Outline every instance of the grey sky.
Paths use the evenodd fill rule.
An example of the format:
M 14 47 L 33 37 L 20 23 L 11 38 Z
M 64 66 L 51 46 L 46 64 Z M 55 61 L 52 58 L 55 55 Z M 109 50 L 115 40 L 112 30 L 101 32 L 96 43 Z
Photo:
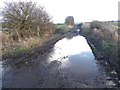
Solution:
M 96 20 L 104 21 L 111 20 L 117 20 L 118 18 L 118 1 L 120 0 L 20 0 L 23 1 L 32 1 L 37 2 L 38 5 L 40 5 L 44 6 L 48 13 L 52 16 L 52 20 L 56 23 L 59 23 L 64 22 L 66 16 L 70 16 L 68 15 L 74 16 L 75 22 L 80 22 Z M 0 5 L 1 5 L 0 7 L 3 7 L 4 6 L 3 2 L 17 1 L 19 0 L 3 0 L 5 1 L 0 1 Z

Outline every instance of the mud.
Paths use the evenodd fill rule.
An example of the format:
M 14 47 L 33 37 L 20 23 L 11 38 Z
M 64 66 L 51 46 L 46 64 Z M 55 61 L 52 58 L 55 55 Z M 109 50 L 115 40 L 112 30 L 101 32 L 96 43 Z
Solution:
M 4 60 L 3 65 L 3 73 L 2 82 L 3 88 L 112 88 L 110 87 L 114 88 L 118 87 L 116 85 L 109 77 L 105 72 L 102 66 L 95 60 L 93 61 L 96 63 L 98 70 L 98 74 L 95 76 L 88 78 L 89 77 L 89 73 L 87 77 L 77 74 L 75 73 L 77 72 L 72 72 L 71 73 L 70 68 L 61 68 L 62 62 L 58 60 L 54 60 L 50 62 L 48 60 L 50 53 L 54 51 L 54 46 L 58 40 L 60 40 L 65 37 L 64 36 L 70 39 L 74 36 L 78 35 L 78 33 L 74 33 L 71 31 L 64 35 L 62 35 L 48 42 L 41 47 L 37 48 L 29 53 L 24 55 L 21 57 L 17 58 L 17 57 Z M 67 56 L 63 56 L 62 60 L 63 59 L 69 58 Z M 79 68 L 78 69 L 79 71 Z

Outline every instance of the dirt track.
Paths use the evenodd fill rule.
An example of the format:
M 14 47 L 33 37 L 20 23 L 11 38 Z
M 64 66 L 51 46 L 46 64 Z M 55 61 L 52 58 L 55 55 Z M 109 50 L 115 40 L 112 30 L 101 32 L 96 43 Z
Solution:
M 25 56 L 18 59 L 19 58 L 12 58 L 5 61 L 4 66 L 4 70 L 3 83 L 3 87 L 5 88 L 9 87 L 8 88 L 29 88 L 105 88 L 114 87 L 114 85 L 110 78 L 105 74 L 103 67 L 100 67 L 99 69 L 101 73 L 97 76 L 91 79 L 88 79 L 82 78 L 79 76 L 74 76 L 74 75 L 63 68 L 59 68 L 61 64 L 61 62 L 56 60 L 51 62 L 52 63 L 48 63 L 47 58 L 48 54 L 53 51 L 54 44 L 60 39 L 61 39 L 65 36 L 63 35 L 62 35 L 57 38 L 53 39 L 53 40 L 48 42 L 43 46 L 39 48 L 36 48 L 34 51 L 27 54 Z

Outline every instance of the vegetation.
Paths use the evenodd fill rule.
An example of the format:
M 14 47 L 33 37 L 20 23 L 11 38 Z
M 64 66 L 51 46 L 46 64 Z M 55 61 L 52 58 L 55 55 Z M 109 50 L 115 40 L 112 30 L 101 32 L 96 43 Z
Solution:
M 95 28 L 100 29 L 102 27 L 101 22 L 97 21 L 93 21 L 92 23 L 91 21 L 90 28 L 93 29 Z
M 116 68 L 117 66 L 117 73 L 118 71 L 120 76 L 120 72 L 118 68 L 119 68 L 120 64 L 120 59 L 118 58 L 119 52 L 118 53 L 119 49 L 118 51 L 119 46 L 117 45 L 119 45 L 118 40 L 119 36 L 118 33 L 119 35 L 118 30 L 118 25 L 117 23 L 119 22 L 104 22 L 94 21 L 90 23 L 85 23 L 83 26 L 84 30 L 83 33 L 95 46 L 106 58 L 107 56 L 107 58 L 111 63 L 112 61 L 111 65 L 112 63 Z
M 68 16 L 67 18 L 66 16 L 65 23 L 67 25 L 74 26 L 74 20 L 73 16 Z
M 70 29 L 67 25 L 63 24 L 55 24 L 54 27 L 55 25 L 55 29 L 54 33 L 61 34 L 62 34 L 70 30 Z
M 2 32 L 1 30 L 2 36 L 1 35 L 2 41 L 2 51 L 3 55 L 8 53 L 10 54 L 14 51 L 24 51 L 29 48 L 32 47 L 37 44 L 41 44 L 39 43 L 46 37 L 50 37 L 53 33 L 53 28 L 54 28 L 50 17 L 44 9 L 43 7 L 39 6 L 36 5 L 36 3 L 30 2 L 11 2 L 9 3 L 5 3 L 6 6 L 3 8 L 2 13 L 3 18 L 2 27 Z

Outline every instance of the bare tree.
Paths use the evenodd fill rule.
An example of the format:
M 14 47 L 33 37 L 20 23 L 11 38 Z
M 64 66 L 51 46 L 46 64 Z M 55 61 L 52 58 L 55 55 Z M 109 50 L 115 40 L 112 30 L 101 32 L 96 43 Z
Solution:
M 26 36 L 27 38 L 29 32 L 29 36 L 31 37 L 36 34 L 36 35 L 40 35 L 36 33 L 40 33 L 43 32 L 47 30 L 49 31 L 50 30 L 49 25 L 51 25 L 50 18 L 46 11 L 45 12 L 44 8 L 39 6 L 38 8 L 36 4 L 37 3 L 29 2 L 12 2 L 10 3 L 5 3 L 6 5 L 3 10 L 2 13 L 4 22 L 8 24 L 7 25 L 6 27 L 10 30 L 12 30 L 12 32 L 16 32 L 16 34 L 18 38 L 19 41 L 21 41 L 21 37 L 25 38 Z

